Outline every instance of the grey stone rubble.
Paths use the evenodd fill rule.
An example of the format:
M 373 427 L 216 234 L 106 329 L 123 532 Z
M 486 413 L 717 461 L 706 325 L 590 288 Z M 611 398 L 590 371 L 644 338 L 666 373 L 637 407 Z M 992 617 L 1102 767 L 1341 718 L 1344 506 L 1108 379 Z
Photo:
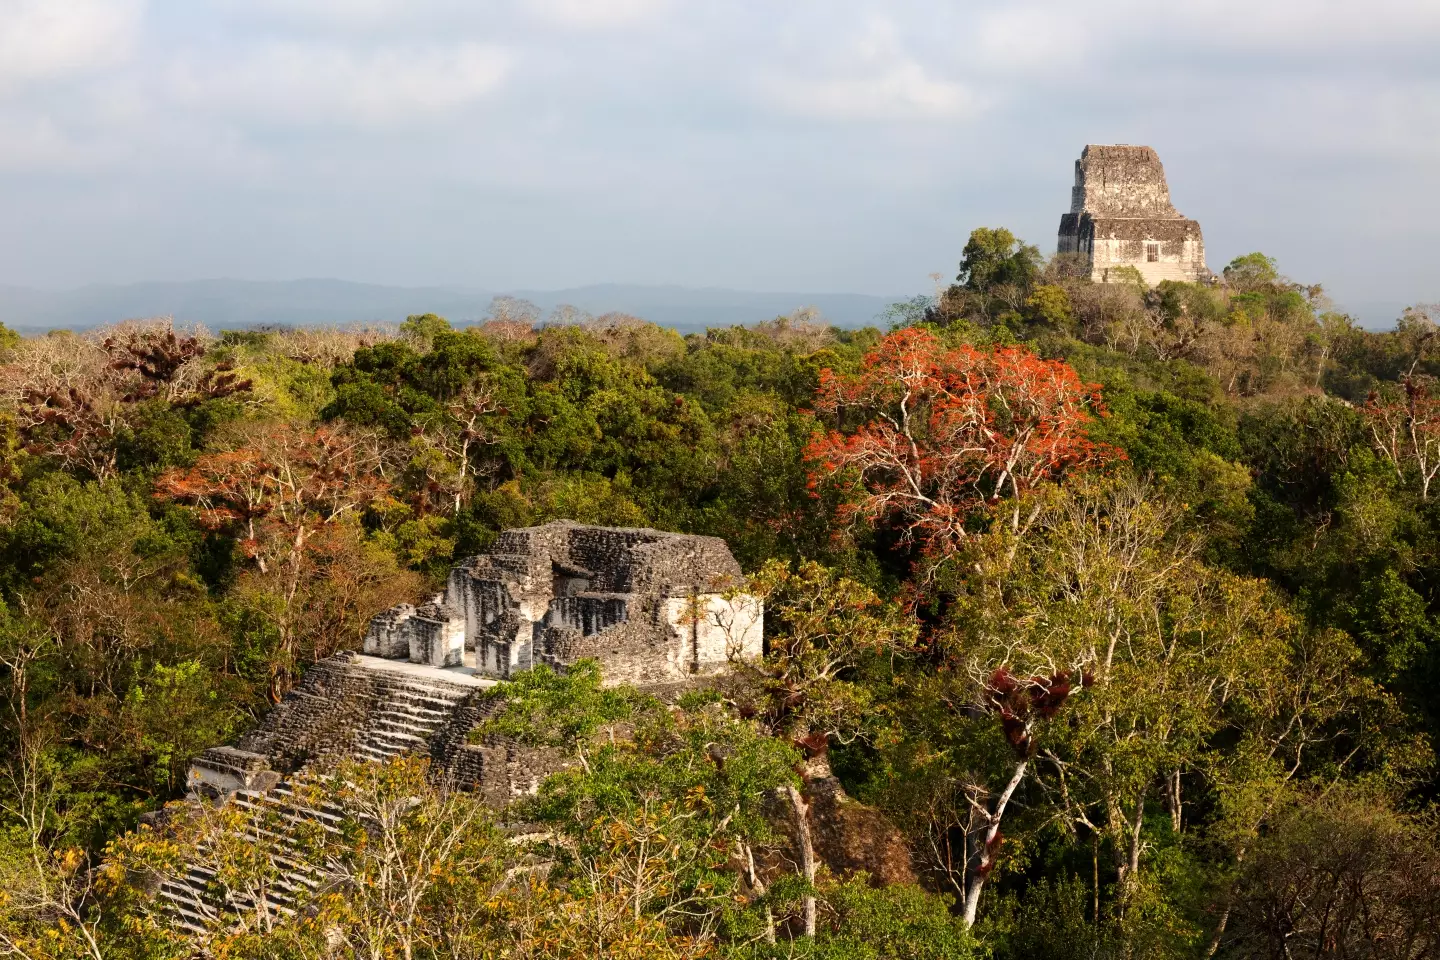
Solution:
M 503 533 L 489 552 L 462 562 L 452 570 L 443 593 L 417 608 L 404 603 L 374 618 L 365 640 L 366 654 L 441 667 L 471 666 L 479 675 L 503 679 L 541 663 L 560 669 L 585 657 L 601 660 L 607 683 L 669 683 L 723 669 L 733 657 L 757 657 L 762 649 L 763 614 L 757 601 L 740 591 L 745 579 L 722 539 L 642 529 L 595 527 L 563 521 Z
M 1076 162 L 1071 211 L 1061 216 L 1057 253 L 1076 255 L 1085 259 L 1095 282 L 1114 281 L 1116 267 L 1134 267 L 1151 287 L 1166 279 L 1193 283 L 1213 276 L 1206 266 L 1202 233 L 1198 222 L 1184 217 L 1172 205 L 1163 167 L 1155 151 L 1147 146 L 1117 145 L 1087 145 Z
M 280 780 L 265 790 L 236 790 L 225 801 L 250 814 L 246 831 L 239 839 L 268 850 L 284 872 L 258 894 L 231 894 L 228 900 L 218 892 L 216 869 L 203 863 L 191 862 L 183 875 L 164 880 L 156 891 L 178 924 L 191 933 L 201 933 L 232 911 L 263 908 L 278 916 L 293 916 L 295 899 L 303 892 L 315 891 L 325 880 L 315 868 L 295 856 L 285 856 L 297 846 L 297 830 L 305 826 L 338 834 L 344 813 L 331 805 L 312 806 L 296 798 L 290 781 Z M 211 851 L 202 848 L 202 858 Z
M 263 813 L 269 839 L 283 847 L 295 826 L 310 822 L 335 830 L 344 812 L 301 806 L 294 801 L 296 784 L 314 780 L 342 759 L 382 762 L 408 753 L 429 757 L 431 778 L 475 791 L 496 808 L 535 790 L 540 780 L 559 767 L 560 756 L 493 737 L 471 744 L 470 732 L 504 703 L 486 692 L 500 681 L 541 663 L 561 670 L 583 658 L 599 659 L 605 681 L 656 687 L 682 685 L 725 668 L 731 657 L 760 657 L 764 615 L 758 599 L 742 592 L 744 578 L 723 540 L 638 529 L 593 527 L 565 521 L 502 533 L 491 550 L 454 567 L 443 593 L 418 607 L 404 603 L 373 618 L 361 653 L 343 653 L 312 666 L 295 689 L 235 745 L 209 748 L 191 763 L 188 790 L 195 799 Z M 194 865 L 184 877 L 165 882 L 158 891 L 180 923 L 195 932 L 227 905 L 215 902 L 213 875 Z M 299 860 L 267 896 L 267 906 L 283 913 L 292 907 L 295 891 L 320 882 Z

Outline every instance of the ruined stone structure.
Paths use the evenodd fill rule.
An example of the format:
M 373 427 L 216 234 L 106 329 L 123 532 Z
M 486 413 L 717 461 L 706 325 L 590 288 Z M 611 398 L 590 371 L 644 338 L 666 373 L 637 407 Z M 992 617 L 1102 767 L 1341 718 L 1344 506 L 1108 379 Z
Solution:
M 594 527 L 562 521 L 503 533 L 489 552 L 466 560 L 452 570 L 444 592 L 419 609 L 402 604 L 375 618 L 365 640 L 366 654 L 441 667 L 470 667 L 479 675 L 501 679 L 542 664 L 559 669 L 586 657 L 600 660 L 607 683 L 653 684 L 681 681 L 723 668 L 734 656 L 752 658 L 761 655 L 763 618 L 758 601 L 736 592 L 745 581 L 726 544 L 719 539 L 642 529 Z
M 477 792 L 497 808 L 529 792 L 560 764 L 558 755 L 490 736 L 471 743 L 472 730 L 504 704 L 489 692 L 502 679 L 542 663 L 561 670 L 583 658 L 599 659 L 606 682 L 669 687 L 721 669 L 733 657 L 761 656 L 763 617 L 758 599 L 734 592 L 745 580 L 723 540 L 642 529 L 603 528 L 560 522 L 503 533 L 490 551 L 454 567 L 444 592 L 418 608 L 404 603 L 374 618 L 367 633 L 364 654 L 343 653 L 315 665 L 260 725 L 231 746 L 212 747 L 193 761 L 188 773 L 189 793 L 198 799 L 279 813 L 281 823 L 318 823 L 331 830 L 344 811 L 311 809 L 295 801 L 295 782 L 324 774 L 335 761 L 349 758 L 381 762 L 407 753 L 428 756 L 431 776 Z M 181 924 L 198 931 L 217 905 L 209 902 L 212 877 L 193 865 L 183 877 L 165 881 L 157 891 Z M 267 894 L 274 909 L 286 912 L 292 901 L 286 890 L 315 881 L 297 872 Z
M 548 769 L 520 770 L 516 745 L 494 741 L 469 743 L 469 734 L 479 722 L 503 706 L 503 701 L 487 694 L 498 683 L 464 670 L 447 670 L 344 652 L 310 667 L 301 683 L 255 729 L 242 736 L 236 745 L 209 748 L 190 764 L 189 792 L 217 799 L 266 793 L 292 775 L 322 771 L 338 760 L 355 759 L 383 762 L 408 753 L 429 756 L 433 777 L 479 792 L 498 806 L 531 790 Z
M 293 831 L 304 823 L 335 831 L 345 812 L 335 808 L 317 809 L 296 798 L 298 784 L 326 776 L 334 762 L 346 759 L 383 761 L 410 753 L 429 757 L 433 778 L 464 784 L 498 806 L 531 789 L 552 769 L 543 754 L 504 742 L 469 743 L 470 730 L 504 703 L 486 694 L 497 682 L 473 676 L 470 671 L 343 653 L 309 667 L 303 679 L 261 723 L 232 746 L 212 747 L 193 760 L 188 771 L 187 791 L 195 801 L 228 804 L 255 814 L 255 829 L 286 849 L 293 841 Z M 192 863 L 182 875 L 163 880 L 156 891 L 180 926 L 200 933 L 207 919 L 232 907 L 249 908 L 254 904 L 219 902 L 212 888 L 215 878 L 207 868 Z M 302 868 L 298 865 L 266 892 L 267 908 L 285 915 L 292 910 L 294 892 L 321 880 Z
M 1151 287 L 1163 280 L 1193 282 L 1209 279 L 1200 224 L 1181 215 L 1172 204 L 1162 164 L 1154 150 L 1147 146 L 1115 145 L 1087 145 L 1076 163 L 1071 210 L 1061 217 L 1057 253 L 1083 256 L 1096 282 L 1108 282 L 1117 267 L 1134 267 Z

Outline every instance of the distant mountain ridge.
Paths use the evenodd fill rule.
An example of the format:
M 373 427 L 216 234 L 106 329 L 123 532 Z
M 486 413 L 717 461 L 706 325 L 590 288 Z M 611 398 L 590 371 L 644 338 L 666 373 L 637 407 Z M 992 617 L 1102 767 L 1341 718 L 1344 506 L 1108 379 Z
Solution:
M 0 285 L 0 322 L 16 330 L 81 329 L 132 318 L 172 315 L 179 322 L 200 323 L 213 330 L 271 325 L 300 326 L 402 321 L 409 314 L 437 313 L 459 326 L 482 320 L 493 297 L 499 294 L 530 300 L 547 313 L 564 303 L 593 314 L 620 311 L 687 332 L 718 326 L 757 323 L 808 306 L 815 307 L 830 323 L 848 328 L 884 323 L 879 317 L 900 298 L 861 294 L 762 292 L 717 288 L 604 284 L 549 291 L 486 291 L 456 287 L 403 287 L 324 279 L 257 281 L 215 279 L 183 282 L 151 282 L 120 285 L 94 285 L 58 291 Z

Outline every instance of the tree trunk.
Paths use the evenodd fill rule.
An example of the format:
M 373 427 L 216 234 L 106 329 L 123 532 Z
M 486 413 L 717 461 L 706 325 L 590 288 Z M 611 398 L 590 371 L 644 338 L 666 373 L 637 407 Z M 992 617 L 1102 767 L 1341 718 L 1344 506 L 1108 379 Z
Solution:
M 1028 766 L 1028 760 L 1022 759 L 1017 764 L 1010 780 L 997 801 L 994 810 L 989 813 L 986 826 L 979 843 L 975 843 L 973 849 L 967 849 L 967 878 L 964 903 L 963 921 L 967 929 L 973 927 L 978 911 L 978 903 L 986 881 L 995 864 L 998 853 L 998 839 L 1000 826 L 1008 803 L 1024 777 Z M 972 841 L 967 836 L 967 848 L 972 847 Z
M 763 898 L 767 891 L 766 886 L 760 878 L 756 869 L 753 849 L 747 842 L 741 844 L 747 866 L 749 884 L 756 897 Z M 776 943 L 776 934 L 773 913 L 770 907 L 767 903 L 765 909 L 766 928 L 765 933 L 765 941 L 772 946 Z
M 1181 772 L 1177 769 L 1171 777 L 1169 785 L 1170 789 L 1168 798 L 1173 830 L 1178 835 L 1182 830 L 1182 811 Z
M 1215 955 L 1221 945 L 1233 907 L 1235 889 L 1238 882 L 1238 873 L 1245 860 L 1247 850 L 1247 846 L 1241 846 L 1237 852 L 1236 857 L 1237 874 L 1231 880 L 1227 887 L 1223 902 L 1223 906 L 1214 931 L 1203 956 L 1208 960 Z
M 1126 819 L 1118 798 L 1111 801 L 1111 822 L 1115 838 L 1114 856 L 1118 878 L 1117 912 L 1123 917 L 1131 899 L 1137 882 L 1142 849 L 1144 798 L 1143 794 L 1136 801 L 1133 816 Z
M 808 820 L 808 805 L 803 799 L 799 791 L 792 785 L 787 785 L 786 789 L 791 803 L 796 828 L 797 842 L 799 849 L 801 873 L 813 889 L 805 895 L 803 907 L 804 919 L 804 935 L 811 937 L 815 936 L 817 923 L 817 906 L 813 888 L 816 872 L 816 864 L 811 832 Z
M 1100 920 L 1100 885 L 1098 865 L 1099 855 L 1099 833 L 1092 831 L 1092 874 L 1093 896 L 1093 923 L 1098 927 Z

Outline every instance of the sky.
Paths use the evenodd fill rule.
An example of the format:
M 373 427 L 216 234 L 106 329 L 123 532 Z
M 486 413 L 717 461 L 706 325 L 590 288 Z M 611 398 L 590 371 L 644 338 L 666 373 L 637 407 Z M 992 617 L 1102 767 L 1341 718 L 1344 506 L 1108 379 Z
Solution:
M 220 277 L 266 280 L 320 276 L 388 284 L 550 289 L 605 282 L 903 295 L 932 289 L 934 273 L 950 277 L 972 227 L 1005 226 L 1051 253 L 1080 150 L 1087 143 L 1146 143 L 1159 150 L 1178 209 L 1202 223 L 1212 269 L 1252 249 L 1270 253 L 1293 279 L 1323 283 L 1338 300 L 1440 301 L 1440 4 L 1432 0 L 1134 0 L 955 2 L 898 0 L 0 0 L 0 284 L 47 287 Z

